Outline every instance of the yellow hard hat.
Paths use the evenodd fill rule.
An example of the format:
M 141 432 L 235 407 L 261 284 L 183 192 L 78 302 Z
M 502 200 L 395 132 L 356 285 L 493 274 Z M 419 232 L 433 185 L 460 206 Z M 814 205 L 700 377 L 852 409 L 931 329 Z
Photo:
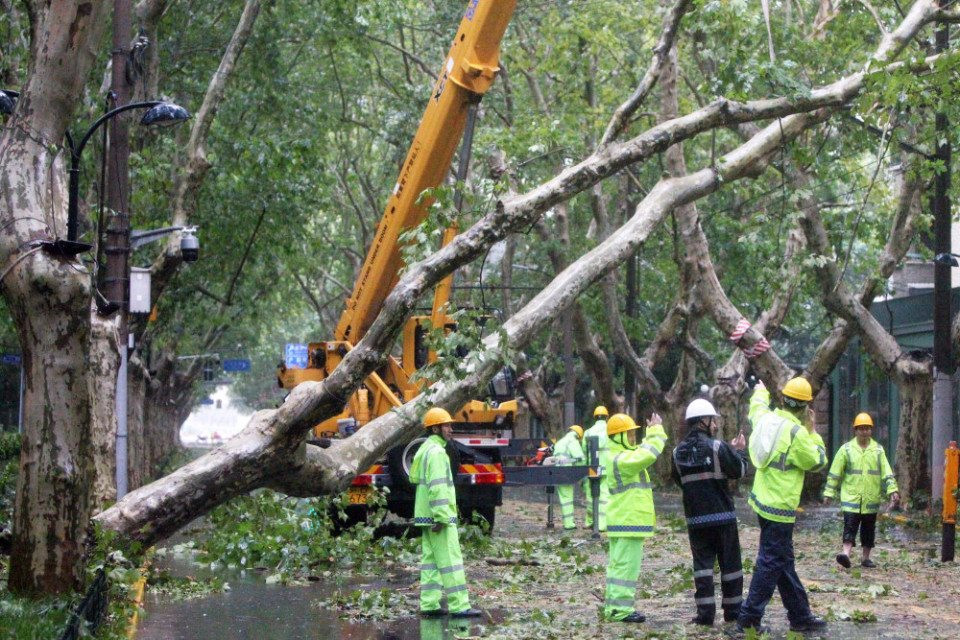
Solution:
M 579 425 L 573 425 L 568 429 L 575 432 L 579 438 L 583 437 L 584 432 L 583 428 Z
M 630 416 L 622 413 L 612 415 L 607 422 L 607 435 L 609 436 L 640 428 Z
M 453 422 L 452 418 L 447 411 L 439 407 L 433 407 L 426 412 L 423 419 L 424 428 L 428 428 Z
M 605 417 L 609 416 L 607 408 L 602 405 L 598 405 L 595 409 L 592 416 L 597 417 L 601 416 Z
M 783 395 L 803 402 L 810 402 L 813 398 L 811 384 L 804 377 L 796 377 L 789 380 L 784 386 L 781 391 Z
M 867 412 L 863 412 L 858 414 L 855 418 L 853 422 L 853 427 L 856 428 L 860 426 L 865 426 L 874 427 L 874 423 L 871 416 Z

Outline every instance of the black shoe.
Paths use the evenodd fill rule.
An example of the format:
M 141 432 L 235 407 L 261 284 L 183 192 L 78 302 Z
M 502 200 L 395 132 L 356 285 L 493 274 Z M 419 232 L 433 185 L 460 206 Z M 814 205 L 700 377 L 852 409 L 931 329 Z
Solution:
M 851 568 L 851 563 L 850 558 L 845 554 L 841 553 L 836 555 L 836 562 L 845 568 Z
M 447 614 L 447 611 L 443 609 L 434 609 L 430 610 L 421 610 L 418 614 L 422 617 L 441 617 Z
M 469 608 L 463 611 L 453 612 L 449 614 L 451 618 L 457 618 L 478 617 L 484 614 L 480 609 Z
M 735 635 L 738 637 L 744 637 L 748 629 L 753 629 L 758 636 L 770 632 L 770 628 L 768 626 L 759 624 L 760 623 L 742 625 L 739 621 L 735 627 Z
M 863 559 L 861 562 L 861 566 L 865 568 L 875 568 L 878 566 L 870 559 Z
M 636 610 L 618 622 L 637 623 L 642 623 L 646 621 L 646 616 L 637 611 Z
M 804 621 L 795 624 L 793 623 L 790 624 L 790 630 L 796 632 L 807 632 L 824 630 L 828 625 L 826 620 L 815 616 L 811 616 Z
M 714 622 L 713 619 L 705 618 L 699 616 L 695 616 L 691 621 L 691 623 L 703 626 L 712 627 Z

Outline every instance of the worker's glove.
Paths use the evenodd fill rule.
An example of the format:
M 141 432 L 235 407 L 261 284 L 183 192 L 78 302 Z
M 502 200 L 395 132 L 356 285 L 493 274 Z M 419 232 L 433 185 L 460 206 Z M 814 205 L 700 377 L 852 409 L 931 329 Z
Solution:
M 444 527 L 443 523 L 436 522 L 431 528 L 431 531 L 435 533 L 439 533 L 443 528 Z

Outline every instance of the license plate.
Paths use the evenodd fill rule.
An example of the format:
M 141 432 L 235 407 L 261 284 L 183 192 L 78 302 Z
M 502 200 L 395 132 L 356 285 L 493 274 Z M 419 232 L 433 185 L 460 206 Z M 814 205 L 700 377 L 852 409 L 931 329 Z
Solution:
M 366 504 L 370 488 L 368 487 L 352 487 L 348 489 L 348 500 L 350 505 L 361 505 Z

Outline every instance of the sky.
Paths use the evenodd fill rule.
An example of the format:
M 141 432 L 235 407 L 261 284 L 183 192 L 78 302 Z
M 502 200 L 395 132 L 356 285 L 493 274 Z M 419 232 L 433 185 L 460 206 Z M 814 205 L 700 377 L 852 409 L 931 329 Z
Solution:
M 248 422 L 252 412 L 235 406 L 230 398 L 229 385 L 218 385 L 209 397 L 214 403 L 198 405 L 183 424 L 180 431 L 180 439 L 185 444 L 191 444 L 199 442 L 211 442 L 216 434 L 224 441 L 229 439 L 238 433 Z

